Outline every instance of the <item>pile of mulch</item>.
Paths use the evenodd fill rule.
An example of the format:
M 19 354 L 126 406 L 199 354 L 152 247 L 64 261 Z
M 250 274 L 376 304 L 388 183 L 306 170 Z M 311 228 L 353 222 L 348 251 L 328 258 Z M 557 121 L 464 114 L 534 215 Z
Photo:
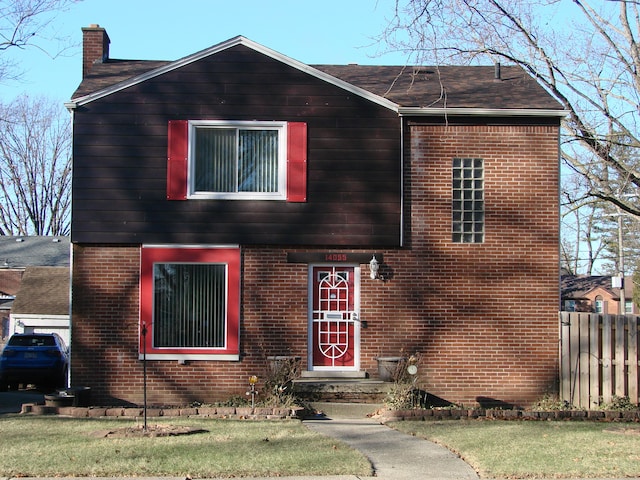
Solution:
M 146 429 L 142 424 L 134 427 L 127 427 L 110 430 L 104 430 L 93 432 L 92 436 L 100 438 L 134 438 L 157 437 L 163 437 L 195 434 L 200 433 L 206 433 L 207 430 L 193 427 L 169 425 L 147 425 Z

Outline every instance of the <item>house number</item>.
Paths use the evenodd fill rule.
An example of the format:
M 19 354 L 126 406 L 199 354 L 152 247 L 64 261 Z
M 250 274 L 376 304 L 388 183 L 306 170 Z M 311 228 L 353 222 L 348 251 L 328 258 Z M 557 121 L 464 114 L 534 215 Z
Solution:
M 325 254 L 325 261 L 340 262 L 344 262 L 348 261 L 347 254 L 333 253 L 327 253 L 329 254 Z

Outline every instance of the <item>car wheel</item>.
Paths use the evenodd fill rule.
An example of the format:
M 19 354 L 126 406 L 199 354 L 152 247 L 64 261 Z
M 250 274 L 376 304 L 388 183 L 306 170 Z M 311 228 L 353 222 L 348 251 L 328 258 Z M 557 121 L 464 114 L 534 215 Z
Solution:
M 67 388 L 67 379 L 68 375 L 66 370 L 62 372 L 53 386 L 55 388 Z

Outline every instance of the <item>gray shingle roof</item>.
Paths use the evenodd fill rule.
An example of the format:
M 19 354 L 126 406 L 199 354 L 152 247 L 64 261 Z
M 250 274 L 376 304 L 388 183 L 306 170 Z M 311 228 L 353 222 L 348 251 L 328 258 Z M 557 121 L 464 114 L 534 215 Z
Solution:
M 535 110 L 551 110 L 562 112 L 562 106 L 522 69 L 516 66 L 502 66 L 497 80 L 494 66 L 380 66 L 358 65 L 306 65 L 272 51 L 242 37 L 238 37 L 174 62 L 108 59 L 101 63 L 95 63 L 71 98 L 76 100 L 119 85 L 123 87 L 157 74 L 161 74 L 226 49 L 241 45 L 266 53 L 274 58 L 311 73 L 320 71 L 328 81 L 334 78 L 394 103 L 400 108 L 441 108 Z
M 23 268 L 31 266 L 70 266 L 70 237 L 32 236 L 0 236 L 0 268 Z
M 620 293 L 620 289 L 612 287 L 612 276 L 594 276 L 580 275 L 576 276 L 568 275 L 563 275 L 561 278 L 561 285 L 562 297 L 565 299 L 583 299 L 588 293 L 597 288 L 601 288 L 611 293 L 614 297 L 619 298 Z M 632 298 L 634 287 L 633 277 L 629 276 L 625 276 L 624 284 L 625 298 L 629 299 Z

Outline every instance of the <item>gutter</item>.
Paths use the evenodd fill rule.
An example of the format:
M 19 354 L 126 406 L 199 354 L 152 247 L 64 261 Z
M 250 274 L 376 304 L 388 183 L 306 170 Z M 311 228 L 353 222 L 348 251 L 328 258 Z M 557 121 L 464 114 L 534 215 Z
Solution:
M 401 116 L 462 116 L 507 117 L 564 117 L 568 114 L 568 110 L 544 109 L 501 109 L 456 107 L 448 108 L 398 107 L 398 114 Z

